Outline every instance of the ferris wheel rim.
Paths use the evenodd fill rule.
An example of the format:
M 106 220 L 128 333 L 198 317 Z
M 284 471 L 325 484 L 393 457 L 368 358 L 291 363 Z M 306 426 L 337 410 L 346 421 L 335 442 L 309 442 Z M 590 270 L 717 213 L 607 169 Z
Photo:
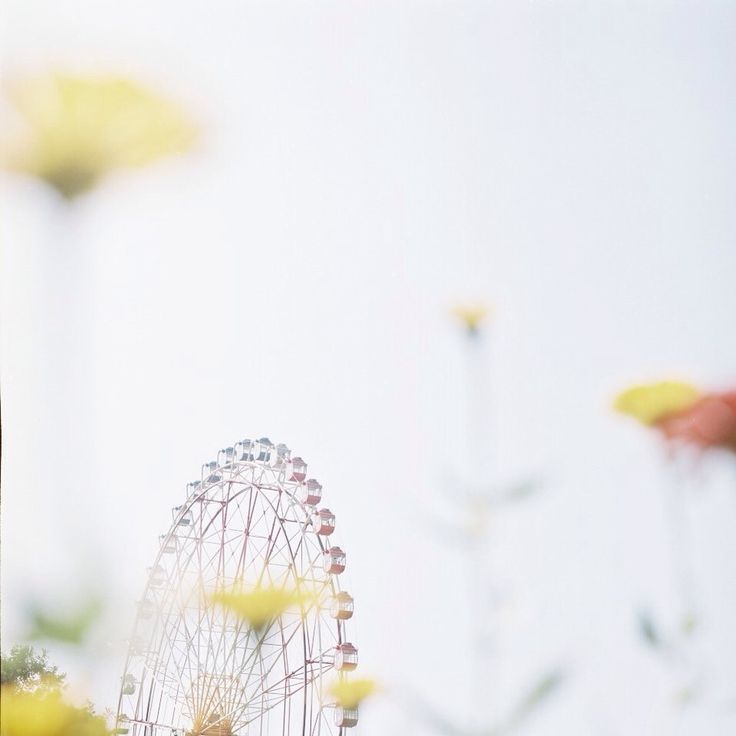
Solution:
M 317 496 L 321 496 L 321 485 L 316 481 L 289 482 L 285 480 L 285 465 L 279 468 L 256 460 L 246 461 L 232 459 L 224 464 L 209 463 L 208 467 L 216 472 L 230 470 L 230 477 L 224 478 L 224 471 L 210 483 L 204 476 L 195 493 L 190 493 L 182 505 L 176 508 L 179 513 L 174 517 L 167 533 L 161 536 L 161 543 L 155 557 L 154 565 L 149 571 L 143 593 L 143 600 L 147 600 L 156 587 L 152 583 L 155 571 L 162 568 L 168 545 L 173 542 L 178 554 L 178 540 L 183 538 L 177 532 L 182 518 L 204 504 L 210 492 L 228 487 L 226 500 L 219 502 L 219 508 L 208 518 L 206 528 L 201 526 L 198 536 L 185 538 L 193 544 L 185 555 L 185 571 L 205 540 L 205 534 L 222 523 L 223 534 L 227 527 L 225 514 L 231 502 L 247 494 L 253 506 L 255 497 L 264 507 L 263 512 L 270 510 L 275 525 L 279 525 L 279 531 L 274 538 L 274 542 L 281 535 L 283 540 L 279 549 L 281 555 L 286 552 L 291 564 L 288 570 L 296 570 L 297 554 L 301 551 L 306 539 L 310 539 L 317 557 L 311 558 L 307 571 L 317 571 L 319 559 L 331 550 L 329 541 L 322 536 L 330 532 L 317 532 L 313 518 L 316 512 L 316 506 L 305 504 L 296 493 L 308 482 L 316 482 L 318 489 Z M 275 619 L 269 629 L 275 624 L 283 646 L 279 654 L 273 656 L 273 663 L 266 675 L 282 660 L 286 663 L 283 668 L 284 678 L 276 683 L 279 691 L 283 682 L 284 698 L 262 709 L 257 716 L 245 723 L 253 723 L 261 718 L 268 712 L 289 702 L 295 694 L 302 692 L 298 719 L 303 733 L 321 733 L 320 722 L 324 716 L 324 707 L 320 701 L 314 708 L 313 696 L 307 697 L 307 693 L 331 668 L 322 670 L 323 656 L 327 652 L 322 643 L 324 624 L 320 623 L 325 612 L 316 608 L 314 624 L 315 634 L 319 641 L 318 652 L 320 659 L 310 661 L 321 663 L 316 673 L 308 677 L 306 665 L 313 650 L 309 647 L 306 627 L 303 620 L 296 624 L 287 641 L 284 624 L 281 615 Z M 148 666 L 143 655 L 132 651 L 132 639 L 126 655 L 120 696 L 118 702 L 118 720 L 123 716 L 122 709 L 125 678 L 135 669 L 134 660 L 138 657 L 144 658 L 142 666 L 143 676 L 150 672 L 150 689 L 156 684 L 155 674 L 162 661 L 157 656 L 153 666 Z M 304 668 L 304 682 L 299 688 L 290 690 L 288 656 L 287 644 L 299 632 L 304 664 L 293 670 L 292 674 Z M 285 523 L 287 519 L 279 515 L 282 511 L 270 496 L 270 492 L 277 492 L 279 502 L 285 494 L 292 508 L 298 508 L 302 517 L 297 534 L 290 532 Z M 343 592 L 338 575 L 327 572 L 321 586 L 333 598 Z M 328 625 L 335 632 L 333 641 L 340 646 L 345 640 L 345 620 L 333 614 L 334 621 Z M 159 711 L 154 718 L 143 721 L 127 718 L 129 722 L 145 723 L 153 729 L 170 728 L 170 724 L 159 723 L 160 705 Z M 261 481 L 267 472 L 277 477 L 272 483 L 260 483 L 251 476 L 260 471 Z M 141 627 L 142 614 L 138 603 L 133 630 L 134 637 Z M 270 689 L 262 690 L 245 702 L 243 710 L 259 698 L 263 699 Z M 163 668 L 164 677 L 174 655 L 173 644 L 169 641 L 169 653 Z M 139 715 L 143 694 L 142 679 L 135 705 L 135 715 Z M 272 550 L 268 550 L 260 574 L 260 581 L 264 578 Z M 297 590 L 305 583 L 307 578 L 292 573 Z M 173 595 L 168 598 L 168 615 L 174 609 L 177 598 Z M 284 722 L 290 719 L 290 710 L 285 704 L 282 709 Z M 263 675 L 264 662 L 259 655 L 256 659 Z M 165 646 L 164 639 L 160 636 L 158 650 L 159 654 Z M 155 626 L 148 643 L 149 648 L 156 638 Z M 292 543 L 298 539 L 299 543 L 295 551 Z M 232 494 L 233 485 L 241 486 Z M 160 684 L 161 692 L 165 693 L 165 686 Z M 311 701 L 311 716 L 307 711 Z M 243 472 L 248 473 L 251 477 L 245 478 Z M 201 618 L 196 628 L 201 629 Z M 306 464 L 298 458 L 305 468 Z

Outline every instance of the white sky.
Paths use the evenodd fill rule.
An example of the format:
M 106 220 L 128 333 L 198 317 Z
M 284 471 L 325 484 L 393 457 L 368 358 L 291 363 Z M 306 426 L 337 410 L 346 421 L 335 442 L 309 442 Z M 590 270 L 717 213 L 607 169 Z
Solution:
M 103 585 L 117 605 L 93 675 L 60 646 L 50 650 L 101 707 L 114 704 L 121 661 L 118 653 L 157 543 L 189 482 L 221 446 L 264 433 L 297 449 L 325 485 L 325 500 L 338 517 L 338 542 L 349 552 L 349 587 L 358 604 L 353 630 L 363 673 L 419 692 L 450 714 L 467 714 L 470 667 L 465 559 L 426 518 L 459 506 L 445 480 L 456 471 L 472 481 L 540 475 L 546 482 L 538 496 L 495 518 L 489 564 L 506 599 L 488 691 L 491 711 L 504 712 L 536 674 L 559 663 L 570 672 L 565 688 L 524 730 L 530 736 L 560 734 L 724 736 L 735 729 L 734 691 L 723 691 L 723 680 L 736 681 L 735 472 L 727 463 L 707 462 L 688 501 L 703 618 L 701 653 L 718 675 L 702 702 L 676 717 L 669 703 L 673 679 L 635 639 L 635 609 L 646 602 L 666 616 L 674 601 L 662 514 L 665 477 L 659 455 L 644 433 L 606 410 L 613 391 L 633 380 L 675 375 L 720 388 L 736 376 L 735 49 L 736 6 L 727 2 L 142 2 L 7 0 L 1 49 L 5 76 L 56 66 L 123 72 L 146 80 L 188 104 L 206 129 L 198 153 L 133 175 L 115 177 L 67 213 L 34 183 L 5 177 L 2 279 L 3 501 L 3 647 L 22 635 L 22 611 L 29 597 L 72 599 L 88 586 Z M 462 345 L 447 310 L 463 297 L 495 304 L 490 356 L 493 457 L 470 463 L 464 450 Z M 384 698 L 367 707 L 357 734 L 429 733 Z

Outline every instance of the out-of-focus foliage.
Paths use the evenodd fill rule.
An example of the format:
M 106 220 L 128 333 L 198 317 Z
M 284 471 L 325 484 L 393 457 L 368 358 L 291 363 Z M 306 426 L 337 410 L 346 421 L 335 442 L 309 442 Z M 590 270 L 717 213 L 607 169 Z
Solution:
M 222 591 L 216 592 L 210 596 L 211 602 L 233 612 L 253 629 L 257 631 L 262 631 L 274 620 L 291 608 L 302 608 L 313 600 L 313 596 L 298 591 L 269 586 L 259 586 L 253 590 L 245 592 L 236 589 L 230 592 Z
M 699 622 L 694 613 L 688 612 L 681 617 L 678 627 L 667 632 L 663 632 L 652 614 L 646 610 L 641 610 L 637 618 L 639 632 L 643 640 L 654 649 L 672 650 L 675 646 L 694 634 L 698 630 Z
M 646 425 L 653 425 L 668 416 L 689 408 L 700 398 L 700 391 L 695 387 L 687 383 L 674 381 L 662 381 L 651 384 L 637 385 L 627 389 L 618 395 L 614 402 L 615 409 L 622 413 L 629 415 Z
M 84 76 L 57 73 L 48 75 L 15 80 L 7 85 L 7 95 L 22 118 L 23 130 L 16 140 L 4 142 L 2 160 L 6 168 L 40 178 L 69 200 L 91 189 L 108 173 L 117 169 L 143 166 L 164 156 L 189 150 L 198 135 L 197 127 L 177 105 L 130 80 L 112 76 Z
M 489 310 L 487 306 L 479 303 L 469 303 L 456 306 L 452 311 L 453 315 L 458 318 L 466 330 L 468 335 L 473 336 L 477 335 L 480 329 L 482 322 L 485 321 L 489 314 Z
M 2 706 L 0 713 L 0 736 L 105 736 L 109 733 L 103 717 L 94 715 L 89 708 L 73 706 L 65 701 L 58 689 L 48 691 L 38 690 L 31 692 L 17 690 L 11 686 L 3 686 L 0 695 Z
M 453 722 L 437 710 L 435 705 L 418 699 L 413 696 L 409 697 L 411 710 L 436 733 L 446 736 L 508 736 L 519 731 L 528 718 L 554 694 L 562 684 L 566 676 L 562 669 L 553 669 L 542 675 L 526 692 L 499 723 L 489 726 L 469 729 Z
M 683 618 L 680 624 L 680 628 L 683 635 L 688 636 L 692 635 L 697 629 L 699 625 L 698 619 L 693 612 L 688 612 Z
M 32 647 L 27 645 L 17 645 L 12 647 L 8 655 L 0 656 L 0 684 L 4 687 L 11 687 L 19 691 L 31 691 L 41 688 L 60 688 L 64 685 L 65 674 L 59 672 L 57 667 L 50 665 L 46 651 L 37 654 Z
M 70 616 L 62 617 L 49 615 L 40 610 L 33 610 L 30 615 L 32 629 L 28 637 L 30 639 L 50 639 L 73 644 L 81 644 L 91 626 L 98 620 L 102 610 L 102 606 L 98 600 L 91 600 L 82 608 Z
M 361 702 L 370 696 L 376 693 L 378 689 L 377 683 L 373 679 L 361 678 L 363 679 L 344 680 L 338 681 L 333 684 L 329 691 L 330 694 L 338 705 L 346 709 L 350 709 L 357 708 Z
M 638 617 L 638 628 L 642 638 L 646 643 L 655 648 L 659 647 L 662 643 L 661 638 L 654 620 L 651 614 L 647 611 L 640 611 Z
M 554 670 L 545 674 L 537 681 L 531 687 L 515 707 L 504 724 L 491 732 L 499 736 L 512 733 L 544 702 L 559 688 L 565 677 L 563 670 Z
M 29 646 L 14 646 L 7 656 L 2 656 L 2 683 L 0 687 L 0 736 L 105 736 L 109 733 L 103 717 L 96 716 L 90 706 L 78 707 L 64 701 L 63 692 L 65 675 L 59 672 L 57 667 L 50 665 L 45 650 L 39 655 Z

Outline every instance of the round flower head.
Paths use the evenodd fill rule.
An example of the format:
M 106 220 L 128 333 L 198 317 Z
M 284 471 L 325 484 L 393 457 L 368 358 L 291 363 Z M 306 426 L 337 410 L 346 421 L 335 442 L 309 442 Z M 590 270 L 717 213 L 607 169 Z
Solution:
M 618 411 L 633 417 L 643 424 L 648 425 L 654 425 L 667 416 L 688 408 L 694 404 L 700 396 L 700 391 L 688 383 L 673 381 L 664 381 L 650 384 L 636 385 L 627 389 L 618 395 L 614 402 L 614 408 Z
M 104 718 L 92 714 L 88 708 L 77 708 L 63 700 L 59 691 L 45 692 L 40 691 L 30 692 L 18 692 L 10 686 L 3 686 L 0 692 L 1 705 L 0 712 L 0 733 L 4 736 L 68 736 L 72 734 L 76 736 L 108 736 L 109 732 L 106 727 Z
M 690 384 L 677 382 L 661 382 L 655 384 L 636 386 L 625 391 L 616 398 L 614 405 L 618 411 L 632 416 L 645 425 L 654 427 L 670 440 L 697 446 L 702 448 L 719 447 L 736 451 L 736 390 L 719 393 L 702 393 Z
M 239 618 L 244 621 L 255 631 L 261 631 L 274 620 L 278 618 L 288 610 L 293 608 L 302 609 L 313 600 L 313 596 L 284 588 L 260 586 L 252 590 L 245 592 L 235 590 L 231 592 L 215 592 L 210 598 L 211 602 L 233 612 Z
M 482 323 L 488 317 L 489 309 L 484 305 L 479 303 L 459 305 L 453 309 L 453 313 L 465 327 L 468 335 L 473 336 L 478 334 Z
M 684 411 L 668 416 L 661 420 L 659 427 L 666 437 L 702 447 L 719 447 L 736 451 L 736 391 L 708 394 Z
M 164 156 L 185 151 L 190 148 L 197 136 L 197 128 L 178 106 L 130 80 L 112 76 L 84 76 L 56 73 L 48 75 L 16 80 L 8 84 L 7 95 L 20 116 L 22 127 L 16 140 L 4 141 L 2 161 L 5 168 L 39 178 L 70 200 L 91 189 L 109 172 L 119 169 L 143 166 Z
M 377 683 L 371 679 L 363 678 L 352 680 L 343 680 L 335 682 L 330 689 L 330 694 L 334 699 L 337 705 L 343 708 L 350 709 L 357 708 L 362 701 L 374 694 L 378 689 Z

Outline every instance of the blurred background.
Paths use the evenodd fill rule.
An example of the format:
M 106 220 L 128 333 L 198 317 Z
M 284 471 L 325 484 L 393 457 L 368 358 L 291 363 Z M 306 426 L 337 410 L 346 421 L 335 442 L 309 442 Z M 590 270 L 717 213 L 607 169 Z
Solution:
M 24 639 L 32 607 L 69 613 L 90 595 L 105 600 L 103 619 L 84 652 L 59 641 L 44 644 L 75 690 L 91 698 L 99 711 L 116 706 L 126 638 L 147 572 L 185 486 L 220 449 L 245 437 L 268 436 L 306 458 L 337 518 L 337 542 L 347 551 L 362 672 L 380 680 L 385 691 L 363 707 L 357 734 L 456 733 L 727 735 L 736 732 L 736 463 L 732 452 L 687 456 L 679 474 L 685 521 L 673 546 L 666 510 L 672 472 L 659 436 L 612 412 L 613 397 L 630 384 L 673 377 L 712 391 L 732 388 L 736 370 L 735 6 L 727 2 L 226 2 L 6 0 L 1 44 L 4 84 L 57 71 L 82 77 L 110 74 L 134 80 L 176 104 L 198 133 L 181 150 L 135 172 L 115 168 L 80 195 L 66 198 L 35 173 L 2 173 L 2 649 Z M 674 627 L 680 604 L 673 548 L 683 550 L 698 604 L 697 640 L 684 664 L 660 650 L 661 628 Z M 509 503 L 480 505 L 469 489 L 512 489 Z M 490 309 L 475 330 L 452 310 L 469 304 Z M 13 101 L 3 97 L 6 133 L 19 125 Z M 531 687 L 529 716 L 508 726 Z

